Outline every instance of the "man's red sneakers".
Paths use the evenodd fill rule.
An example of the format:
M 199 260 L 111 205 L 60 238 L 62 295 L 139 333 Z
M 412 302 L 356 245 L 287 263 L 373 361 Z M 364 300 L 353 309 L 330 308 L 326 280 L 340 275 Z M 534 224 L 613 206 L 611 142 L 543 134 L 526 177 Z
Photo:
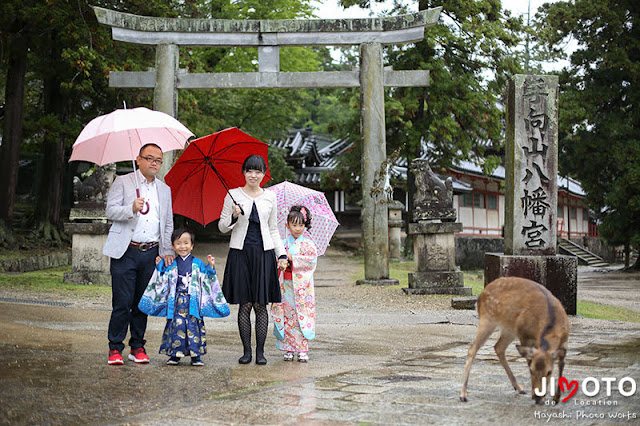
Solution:
M 108 364 L 111 365 L 123 365 L 124 363 L 122 356 L 120 351 L 116 350 L 111 350 L 109 351 Z
M 129 360 L 133 361 L 136 363 L 149 363 L 149 358 L 146 353 L 144 347 L 139 347 L 141 348 L 131 349 L 131 353 L 128 355 Z

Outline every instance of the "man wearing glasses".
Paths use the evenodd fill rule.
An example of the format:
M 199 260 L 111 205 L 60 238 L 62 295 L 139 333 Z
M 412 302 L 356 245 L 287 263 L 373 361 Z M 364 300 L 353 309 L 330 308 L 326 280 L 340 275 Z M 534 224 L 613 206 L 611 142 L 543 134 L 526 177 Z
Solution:
M 173 218 L 170 188 L 163 182 L 155 178 L 162 164 L 163 152 L 159 146 L 153 143 L 142 146 L 136 159 L 138 170 L 115 179 L 110 190 L 107 200 L 106 217 L 113 222 L 104 247 L 103 254 L 111 258 L 110 271 L 112 279 L 112 312 L 108 329 L 109 351 L 108 365 L 120 365 L 125 364 L 121 354 L 125 347 L 124 342 L 129 328 L 130 334 L 129 345 L 131 349 L 128 359 L 137 363 L 149 363 L 149 358 L 144 350 L 147 316 L 138 310 L 138 303 L 153 273 L 156 255 L 163 256 L 167 265 L 174 260 L 174 253 L 171 247 L 171 235 L 173 231 Z

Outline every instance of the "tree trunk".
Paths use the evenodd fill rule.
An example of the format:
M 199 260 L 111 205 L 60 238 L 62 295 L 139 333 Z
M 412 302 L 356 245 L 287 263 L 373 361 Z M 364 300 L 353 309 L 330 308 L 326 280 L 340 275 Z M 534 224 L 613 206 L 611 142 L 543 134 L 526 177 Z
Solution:
M 5 92 L 6 94 L 4 124 L 2 143 L 0 147 L 0 217 L 10 230 L 12 224 L 15 201 L 15 192 L 17 185 L 19 155 L 22 139 L 22 125 L 24 110 L 24 91 L 27 60 L 27 41 L 24 35 L 17 33 L 12 37 L 12 41 L 9 45 L 9 62 Z
M 41 170 L 36 212 L 36 217 L 39 222 L 46 221 L 56 226 L 60 226 L 61 220 L 62 192 L 63 182 L 66 166 L 64 159 L 64 140 L 62 136 L 54 134 L 50 140 L 46 140 L 43 149 L 44 157 Z
M 44 237 L 49 238 L 48 225 L 53 225 L 52 233 L 54 239 L 58 240 L 58 233 L 56 228 L 60 228 L 63 184 L 66 167 L 64 156 L 65 124 L 67 120 L 66 113 L 69 100 L 61 90 L 61 82 L 54 71 L 44 81 L 44 114 L 56 117 L 59 124 L 56 129 L 49 129 L 44 136 L 43 147 L 44 159 L 41 171 L 36 208 L 36 218 L 40 228 L 45 227 Z M 53 69 L 57 68 L 55 55 L 52 59 Z

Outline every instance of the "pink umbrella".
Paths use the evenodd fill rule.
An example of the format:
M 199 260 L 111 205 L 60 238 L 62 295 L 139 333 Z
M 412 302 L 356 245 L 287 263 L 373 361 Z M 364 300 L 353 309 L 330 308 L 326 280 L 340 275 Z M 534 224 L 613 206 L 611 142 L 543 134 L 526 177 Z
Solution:
M 100 166 L 110 163 L 132 160 L 135 172 L 135 159 L 141 147 L 148 143 L 156 143 L 164 152 L 183 149 L 186 140 L 195 135 L 176 119 L 165 113 L 142 107 L 130 109 L 118 109 L 108 114 L 97 117 L 90 121 L 81 132 L 74 143 L 71 157 L 69 161 L 85 161 L 94 163 Z M 139 197 L 139 188 L 137 192 Z
M 324 193 L 286 181 L 285 182 L 266 188 L 276 194 L 278 207 L 277 222 L 280 234 L 284 239 L 288 235 L 288 231 L 286 227 L 286 220 L 291 207 L 294 205 L 303 205 L 309 209 L 312 217 L 311 224 L 311 229 L 307 232 L 316 245 L 319 255 L 324 254 L 335 231 L 339 224 L 334 214 L 329 205 Z
M 185 142 L 195 135 L 176 119 L 165 113 L 148 109 L 143 107 L 129 109 L 119 109 L 91 120 L 84 128 L 75 141 L 70 161 L 86 161 L 101 165 L 122 161 L 134 160 L 142 146 L 148 143 L 156 143 L 164 152 L 174 150 L 183 149 Z

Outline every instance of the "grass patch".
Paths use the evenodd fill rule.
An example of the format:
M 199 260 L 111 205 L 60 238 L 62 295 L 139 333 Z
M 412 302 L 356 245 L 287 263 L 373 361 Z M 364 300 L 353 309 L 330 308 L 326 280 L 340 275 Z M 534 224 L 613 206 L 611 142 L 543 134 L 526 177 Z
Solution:
M 24 253 L 18 250 L 12 250 L 2 249 L 4 250 L 0 250 L 0 260 L 5 259 L 11 260 L 16 259 L 18 259 L 24 257 Z
M 13 288 L 17 289 L 40 292 L 53 292 L 65 294 L 84 296 L 89 296 L 111 294 L 111 290 L 110 286 L 91 285 L 82 285 L 63 283 L 63 276 L 65 272 L 71 272 L 71 267 L 68 266 L 64 267 L 54 268 L 23 273 L 10 273 L 0 274 L 0 288 L 7 289 Z
M 472 288 L 472 296 L 479 296 L 484 289 L 484 275 L 482 271 L 473 271 L 469 272 L 464 272 L 464 286 Z
M 413 261 L 393 261 L 389 263 L 389 277 L 392 279 L 397 279 L 400 283 L 396 285 L 382 287 L 389 290 L 394 290 L 408 287 L 408 273 L 414 271 L 414 265 Z M 364 268 L 351 277 L 354 282 L 365 278 L 364 273 Z M 364 264 L 364 257 L 357 257 L 358 261 L 362 264 Z
M 640 322 L 640 312 L 616 306 L 608 305 L 593 302 L 577 300 L 577 314 L 583 317 L 587 318 L 607 320 L 613 320 L 629 322 Z
M 612 320 L 628 322 L 640 322 L 640 312 L 620 307 L 579 300 L 577 302 L 577 314 L 585 318 L 605 320 Z M 394 278 L 399 280 L 399 285 L 395 286 L 385 286 L 384 289 L 396 289 L 408 287 L 408 273 L 414 271 L 414 265 L 413 261 L 391 261 L 389 267 L 389 272 L 390 278 Z M 477 271 L 468 271 L 464 272 L 464 285 L 472 288 L 472 295 L 477 296 L 484 290 L 484 275 L 482 270 Z M 364 272 L 363 270 L 353 277 L 353 281 L 364 278 Z M 364 263 L 363 258 L 360 263 Z
M 413 261 L 407 261 L 401 262 L 395 261 L 389 263 L 389 272 L 390 278 L 399 280 L 399 285 L 395 286 L 390 286 L 390 288 L 408 288 L 408 273 L 415 270 Z
M 392 286 L 384 286 L 384 288 L 391 290 L 404 288 L 408 288 L 408 273 L 415 271 L 415 266 L 413 261 L 391 261 L 389 264 L 389 274 L 390 278 L 399 280 L 399 284 Z M 484 288 L 484 277 L 482 271 L 471 271 L 467 272 L 464 272 L 464 285 L 472 288 L 472 295 L 476 296 L 480 294 Z M 364 279 L 364 270 L 362 270 L 351 278 L 354 282 L 361 279 Z M 363 264 L 365 259 L 359 257 L 359 261 Z

